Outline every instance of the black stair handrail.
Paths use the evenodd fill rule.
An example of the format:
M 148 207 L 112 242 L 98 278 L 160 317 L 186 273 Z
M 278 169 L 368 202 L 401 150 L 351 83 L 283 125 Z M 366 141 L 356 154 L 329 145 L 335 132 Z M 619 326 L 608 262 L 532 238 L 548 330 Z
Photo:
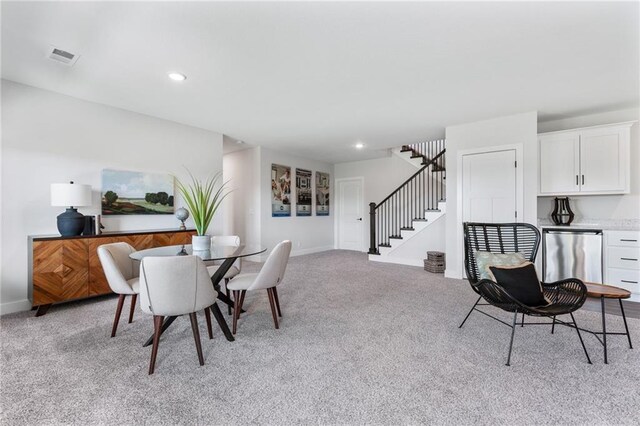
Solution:
M 382 201 L 376 205 L 376 209 L 379 207 L 404 187 L 407 183 L 413 179 L 431 165 L 436 163 L 439 158 L 444 155 L 446 150 L 443 150 L 425 165 L 410 177 L 388 196 Z
M 423 157 L 423 166 L 380 202 L 369 204 L 370 210 L 370 243 L 369 254 L 379 254 L 379 246 L 390 246 L 390 239 L 395 238 L 401 239 L 401 230 L 413 230 L 413 221 L 419 220 L 424 221 L 426 211 L 437 210 L 439 201 L 444 201 L 446 172 L 444 167 L 445 147 L 445 140 L 437 140 L 416 144 L 403 146 L 403 151 L 411 151 L 413 158 Z

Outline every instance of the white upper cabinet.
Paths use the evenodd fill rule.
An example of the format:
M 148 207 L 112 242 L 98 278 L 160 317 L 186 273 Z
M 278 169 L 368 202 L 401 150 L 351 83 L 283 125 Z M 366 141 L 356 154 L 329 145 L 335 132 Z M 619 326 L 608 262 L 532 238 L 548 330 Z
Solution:
M 541 134 L 539 136 L 539 195 L 575 195 L 620 194 L 629 193 L 630 155 L 630 129 L 634 122 L 616 124 Z
M 582 131 L 580 136 L 581 192 L 608 192 L 612 191 L 623 192 L 629 192 L 627 183 L 629 167 L 629 127 L 605 127 Z
M 540 179 L 540 193 L 572 193 L 580 190 L 578 178 L 580 165 L 579 144 L 580 142 L 579 133 L 575 132 L 565 132 L 544 137 L 539 138 L 539 160 L 541 165 L 544 165 L 544 173 L 541 168 Z

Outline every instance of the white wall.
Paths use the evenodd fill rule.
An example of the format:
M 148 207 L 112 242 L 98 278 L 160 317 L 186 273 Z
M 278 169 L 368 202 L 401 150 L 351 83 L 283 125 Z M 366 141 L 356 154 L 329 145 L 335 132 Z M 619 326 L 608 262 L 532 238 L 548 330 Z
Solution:
M 351 162 L 339 163 L 335 165 L 335 178 L 338 179 L 360 177 L 364 177 L 363 200 L 364 205 L 363 208 L 364 215 L 363 219 L 364 233 L 366 237 L 363 245 L 366 252 L 369 247 L 369 240 L 368 240 L 370 221 L 369 220 L 369 203 L 373 202 L 379 203 L 407 179 L 418 170 L 415 167 L 405 160 L 396 155 L 391 154 L 387 157 L 376 159 Z
M 389 254 L 388 258 L 393 263 L 397 263 L 416 266 L 423 267 L 428 251 L 436 251 L 445 252 L 446 248 L 446 212 L 445 215 L 439 217 L 430 223 L 424 230 L 407 241 Z
M 27 236 L 33 234 L 57 234 L 56 217 L 65 209 L 50 206 L 50 183 L 72 181 L 93 186 L 93 207 L 79 209 L 83 214 L 100 214 L 101 170 L 106 168 L 176 174 L 179 178 L 185 176 L 184 165 L 196 175 L 202 177 L 222 170 L 222 135 L 216 133 L 114 108 L 3 80 L 2 85 L 2 208 L 1 241 L 2 246 L 0 294 L 2 313 L 29 308 L 25 301 L 27 297 Z M 175 228 L 180 224 L 172 215 L 162 216 L 114 216 L 103 219 L 107 231 L 144 229 Z M 212 224 L 208 233 L 216 234 L 222 232 L 222 218 L 220 214 Z M 176 204 L 180 205 L 181 201 L 178 196 Z
M 572 209 L 576 215 L 575 222 L 587 219 L 640 219 L 640 166 L 640 127 L 637 123 L 631 129 L 631 168 L 630 195 L 570 196 Z M 539 123 L 538 128 L 539 133 L 571 129 L 575 128 L 629 121 L 640 120 L 640 109 L 634 108 L 576 117 Z M 538 204 L 539 217 L 550 219 L 550 215 L 553 209 L 553 203 L 554 197 L 538 197 Z
M 334 170 L 331 164 L 290 155 L 286 153 L 260 147 L 225 154 L 223 159 L 224 175 L 233 191 L 227 200 L 224 228 L 225 234 L 240 236 L 241 240 L 248 244 L 256 244 L 267 248 L 267 252 L 255 260 L 265 260 L 271 249 L 282 240 L 289 239 L 293 243 L 292 256 L 305 254 L 332 249 L 334 228 L 333 181 Z M 331 183 L 330 216 L 315 216 L 315 196 L 313 202 L 313 215 L 308 217 L 296 217 L 295 212 L 295 168 L 313 170 L 313 190 L 315 194 L 315 171 L 330 173 Z M 291 217 L 271 217 L 271 167 L 272 163 L 290 166 L 292 170 Z
M 260 224 L 261 219 L 260 210 L 261 185 L 260 178 L 260 148 L 252 148 L 225 154 L 223 158 L 223 168 L 224 180 L 229 182 L 228 186 L 232 191 L 225 201 L 224 230 L 224 235 L 238 235 L 244 244 L 261 244 L 261 238 Z
M 299 157 L 259 146 L 260 158 L 260 186 L 261 244 L 270 250 L 279 242 L 288 238 L 293 242 L 292 255 L 298 255 L 333 249 L 334 241 L 334 216 L 335 212 L 334 197 L 334 166 L 329 163 Z M 308 217 L 296 217 L 295 188 L 295 168 L 301 168 L 315 171 L 330 173 L 331 183 L 330 216 L 315 216 L 315 172 L 313 176 L 313 215 Z M 271 169 L 272 163 L 289 166 L 292 170 L 291 217 L 271 217 Z
M 457 199 L 461 184 L 459 180 L 458 159 L 459 151 L 488 147 L 507 145 L 522 144 L 523 148 L 523 177 L 524 193 L 523 205 L 524 213 L 522 221 L 537 225 L 537 112 L 528 112 L 520 114 L 471 123 L 452 126 L 446 128 L 446 136 L 447 202 L 446 227 L 446 263 L 447 267 L 446 276 L 456 278 L 462 278 L 462 271 L 463 259 L 461 251 L 461 231 L 462 224 L 458 217 L 460 206 L 457 205 Z

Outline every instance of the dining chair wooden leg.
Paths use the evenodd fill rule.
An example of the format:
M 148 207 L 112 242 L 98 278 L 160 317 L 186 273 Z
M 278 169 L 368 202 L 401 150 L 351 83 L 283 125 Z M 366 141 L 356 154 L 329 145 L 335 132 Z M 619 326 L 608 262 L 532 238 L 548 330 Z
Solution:
M 128 323 L 132 323 L 136 305 L 137 298 L 137 294 L 133 294 L 131 299 L 131 303 L 129 317 Z
M 273 293 L 273 288 L 268 288 L 270 289 L 267 289 L 269 300 L 270 305 L 272 313 L 272 315 L 274 323 L 276 329 L 279 329 L 276 310 Z
M 226 293 L 227 298 L 230 298 L 230 290 L 228 289 L 228 285 L 229 279 L 227 278 L 224 279 L 225 283 L 225 287 Z M 230 305 L 228 305 L 228 314 L 231 315 L 232 313 L 232 309 Z
M 233 290 L 233 296 L 234 304 L 233 315 L 232 334 L 236 335 L 237 328 L 237 324 L 239 315 L 240 307 L 240 291 L 236 290 Z
M 282 317 L 280 305 L 276 287 L 273 287 L 273 294 L 277 311 L 279 317 Z
M 119 297 L 117 307 L 113 324 L 112 328 L 111 337 L 115 337 L 118 325 L 126 295 L 120 293 Z
M 162 332 L 162 326 L 164 318 L 163 316 L 154 316 L 154 330 L 152 351 L 151 356 L 149 370 L 149 375 L 154 374 L 155 365 L 158 349 L 159 344 L 160 336 Z
M 194 337 L 199 363 L 201 366 L 204 365 L 204 360 L 202 350 L 200 337 L 197 319 L 197 316 L 195 312 L 189 314 L 191 322 L 192 329 Z
M 243 305 L 245 298 L 246 290 L 242 290 L 240 293 L 240 299 L 238 313 L 238 320 L 242 312 Z
M 210 308 L 208 307 L 204 309 L 206 321 L 208 332 L 209 339 L 213 339 L 212 325 L 211 318 Z

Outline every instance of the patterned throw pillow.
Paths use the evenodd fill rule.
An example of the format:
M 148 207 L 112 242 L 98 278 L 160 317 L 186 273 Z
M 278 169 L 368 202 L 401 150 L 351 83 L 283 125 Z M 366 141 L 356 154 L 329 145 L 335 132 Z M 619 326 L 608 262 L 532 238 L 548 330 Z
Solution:
M 496 280 L 489 267 L 492 266 L 502 267 L 507 266 L 517 266 L 521 265 L 527 261 L 523 254 L 519 253 L 495 253 L 484 251 L 475 251 L 474 254 L 480 275 L 479 280 L 486 279 L 494 281 Z

